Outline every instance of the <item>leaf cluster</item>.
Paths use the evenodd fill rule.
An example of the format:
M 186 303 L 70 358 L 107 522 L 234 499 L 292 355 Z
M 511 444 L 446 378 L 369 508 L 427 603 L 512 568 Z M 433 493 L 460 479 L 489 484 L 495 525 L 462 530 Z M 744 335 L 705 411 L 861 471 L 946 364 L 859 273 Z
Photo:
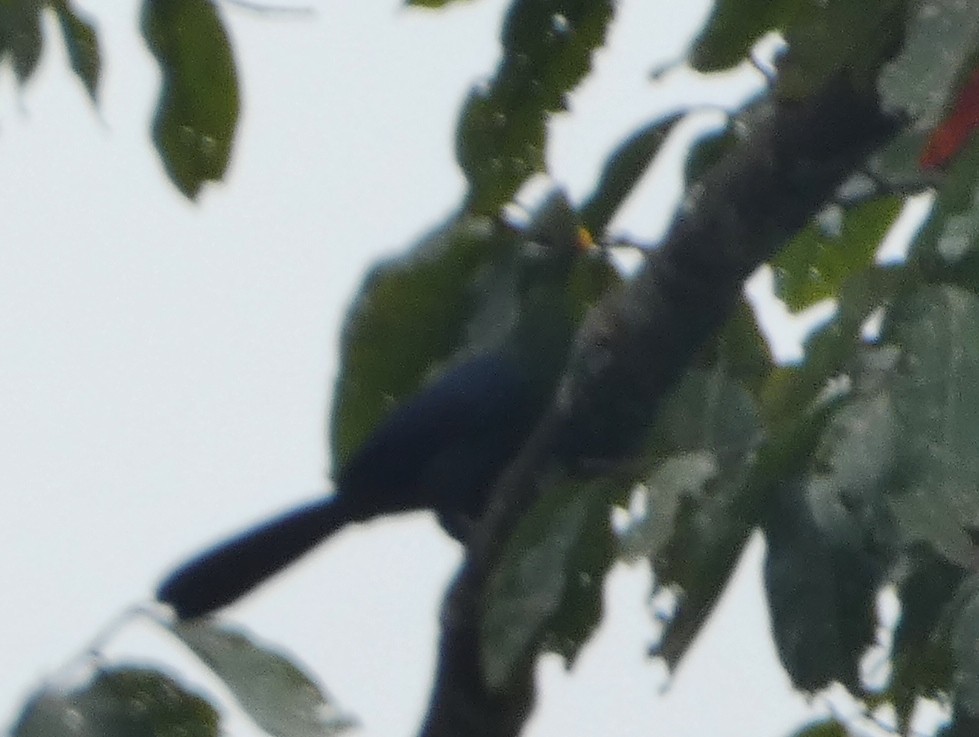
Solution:
M 729 152 L 746 147 L 775 109 L 795 109 L 840 82 L 875 98 L 898 121 L 887 141 L 851 171 L 832 197 L 811 205 L 808 194 L 830 182 L 817 166 L 780 169 L 786 202 L 799 201 L 799 211 L 743 238 L 778 241 L 770 249 L 777 294 L 794 311 L 833 299 L 834 315 L 809 337 L 802 361 L 785 367 L 774 363 L 754 314 L 742 298 L 725 307 L 726 321 L 673 366 L 671 390 L 631 445 L 628 462 L 598 452 L 585 472 L 545 489 L 489 562 L 476 630 L 482 675 L 491 693 L 518 693 L 535 654 L 550 649 L 572 661 L 601 618 L 601 582 L 615 559 L 647 559 L 655 574 L 656 592 L 669 591 L 678 603 L 652 650 L 672 668 L 678 666 L 718 601 L 750 536 L 759 530 L 767 542 L 765 580 L 775 645 L 794 686 L 809 693 L 840 683 L 870 711 L 887 705 L 896 715 L 895 730 L 908 735 L 921 698 L 940 698 L 953 714 L 942 734 L 965 734 L 979 718 L 979 586 L 976 576 L 979 484 L 979 229 L 974 103 L 979 10 L 960 2 L 812 0 L 719 0 L 684 61 L 706 74 L 740 63 L 765 33 L 778 32 L 786 42 L 767 93 L 737 112 L 724 135 L 698 142 L 689 154 L 687 206 L 676 227 L 698 228 L 696 196 L 737 168 Z M 615 3 L 580 0 L 513 0 L 502 26 L 502 56 L 494 77 L 470 91 L 460 115 L 455 150 L 469 188 L 452 216 L 396 259 L 379 265 L 369 274 L 345 324 L 330 433 L 335 466 L 344 461 L 389 409 L 447 361 L 480 348 L 513 311 L 513 257 L 527 231 L 499 214 L 533 175 L 546 172 L 547 122 L 590 71 L 614 18 Z M 190 197 L 227 168 L 239 108 L 232 47 L 214 6 L 205 0 L 145 0 L 143 32 L 163 71 L 163 88 L 153 134 L 172 180 Z M 247 710 L 267 708 L 270 691 L 241 679 L 245 670 L 268 672 L 274 700 L 303 715 L 325 700 L 284 661 L 256 666 L 251 641 L 207 627 L 176 633 L 225 680 Z M 59 707 L 101 716 L 106 692 L 179 702 L 191 731 L 215 732 L 214 716 L 165 677 L 133 669 L 99 672 L 84 689 L 40 693 L 26 708 L 15 733 L 32 734 Z M 603 171 L 575 216 L 602 240 L 613 218 L 687 110 L 644 121 L 610 153 Z M 45 3 L 7 3 L 0 12 L 0 60 L 9 59 L 20 79 L 28 79 L 41 49 L 37 17 Z M 69 44 L 72 65 L 95 98 L 100 64 L 94 30 L 63 2 L 52 2 Z M 934 202 L 921 229 L 902 234 L 910 246 L 903 263 L 881 263 L 878 254 L 910 195 L 928 191 Z M 624 279 L 603 261 L 582 264 L 571 291 L 580 316 Z M 693 275 L 736 296 L 743 275 L 722 249 Z M 331 726 L 264 715 L 255 720 L 274 735 L 330 733 Z M 884 590 L 895 593 L 901 614 L 888 642 L 882 641 L 877 601 Z M 872 686 L 862 668 L 867 654 L 884 648 L 890 677 Z M 831 719 L 799 730 L 798 737 L 846 733 Z M 622 529 L 612 529 L 610 508 L 641 508 Z M 512 734 L 514 724 L 480 733 Z M 732 227 L 751 218 L 733 210 Z

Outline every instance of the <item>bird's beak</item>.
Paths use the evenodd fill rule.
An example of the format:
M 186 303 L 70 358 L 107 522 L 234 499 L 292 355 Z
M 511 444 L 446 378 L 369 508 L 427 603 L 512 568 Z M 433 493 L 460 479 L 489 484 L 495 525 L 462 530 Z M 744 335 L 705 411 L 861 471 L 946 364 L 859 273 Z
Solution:
M 578 234 L 576 246 L 582 254 L 589 254 L 600 250 L 600 246 L 595 241 L 589 230 L 583 226 L 578 227 Z

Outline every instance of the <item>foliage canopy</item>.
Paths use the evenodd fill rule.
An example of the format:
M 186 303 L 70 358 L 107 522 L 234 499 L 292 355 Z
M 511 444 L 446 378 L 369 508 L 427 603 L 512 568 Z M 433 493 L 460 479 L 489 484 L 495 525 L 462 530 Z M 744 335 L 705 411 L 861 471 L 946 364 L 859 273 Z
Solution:
M 750 534 L 761 529 L 767 541 L 766 583 L 775 644 L 794 686 L 809 693 L 840 683 L 871 712 L 891 708 L 897 733 L 910 734 L 915 709 L 924 697 L 941 699 L 952 715 L 941 735 L 968 735 L 979 722 L 979 581 L 976 577 L 979 483 L 979 144 L 972 133 L 979 122 L 979 6 L 950 0 L 776 0 L 720 0 L 681 61 L 708 75 L 751 59 L 762 36 L 777 32 L 786 44 L 773 63 L 766 93 L 730 113 L 731 126 L 690 150 L 686 202 L 677 217 L 676 232 L 711 233 L 704 220 L 712 194 L 728 185 L 748 192 L 724 214 L 741 243 L 704 244 L 695 276 L 712 288 L 703 311 L 676 308 L 661 329 L 694 337 L 640 407 L 657 410 L 629 425 L 631 462 L 602 465 L 608 473 L 572 474 L 528 497 L 530 508 L 503 525 L 506 542 L 468 564 L 479 593 L 473 626 L 482 689 L 506 703 L 518 717 L 481 725 L 483 735 L 514 734 L 526 713 L 525 682 L 536 654 L 551 649 L 572 660 L 601 618 L 601 583 L 618 557 L 648 558 L 659 591 L 669 591 L 678 602 L 654 651 L 673 668 L 682 660 L 726 584 Z M 493 78 L 473 87 L 462 107 L 454 147 L 469 189 L 453 215 L 399 258 L 374 268 L 346 322 L 331 425 L 332 453 L 341 461 L 396 400 L 413 392 L 433 368 L 478 344 L 480 329 L 508 308 L 505 290 L 485 286 L 506 283 L 506 255 L 521 235 L 499 215 L 531 176 L 546 172 L 548 120 L 588 74 L 616 13 L 610 0 L 513 0 L 503 22 L 501 60 Z M 240 103 L 234 54 L 217 5 L 205 0 L 143 0 L 143 34 L 163 73 L 153 138 L 169 179 L 189 198 L 224 175 L 232 153 Z M 183 729 L 192 734 L 217 735 L 218 720 L 208 704 L 162 673 L 115 665 L 73 691 L 39 691 L 26 705 L 13 733 L 21 737 L 52 733 L 69 712 L 105 734 Z M 220 676 L 259 726 L 278 737 L 331 734 L 348 724 L 311 679 L 272 650 L 215 622 L 191 625 L 164 624 Z M 0 59 L 27 83 L 42 51 L 41 15 L 56 14 L 73 69 L 96 102 L 101 66 L 96 28 L 66 0 L 18 0 L 0 4 Z M 746 272 L 764 261 L 775 270 L 777 294 L 795 311 L 832 298 L 835 314 L 811 336 L 800 364 L 776 366 L 747 304 L 736 296 Z M 683 109 L 641 125 L 614 150 L 579 215 L 596 236 L 608 242 L 610 221 L 681 120 L 697 112 Z M 877 252 L 909 197 L 926 193 L 933 199 L 931 214 L 900 263 L 881 263 Z M 855 101 L 869 101 L 886 124 L 853 127 L 797 156 L 776 146 L 792 125 L 816 138 Z M 894 591 L 902 612 L 885 657 L 891 673 L 884 685 L 867 683 L 860 664 L 879 643 L 877 601 L 882 590 Z M 583 313 L 599 300 L 628 300 L 639 313 L 649 306 L 627 289 L 636 278 L 599 270 L 580 273 L 574 295 Z M 769 213 L 744 176 L 750 156 L 764 160 L 790 215 Z M 639 494 L 646 512 L 617 532 L 609 524 L 609 506 L 625 504 Z M 645 275 L 669 271 L 671 250 L 646 248 Z M 802 728 L 799 737 L 845 733 L 842 725 L 831 721 Z M 426 735 L 449 733 L 451 714 L 430 714 Z M 662 284 L 646 302 L 676 300 Z M 622 460 L 615 448 L 597 453 L 599 461 Z M 452 703 L 440 680 L 434 704 Z M 451 0 L 420 0 L 409 4 L 437 8 Z M 634 387 L 624 384 L 607 389 L 630 397 Z

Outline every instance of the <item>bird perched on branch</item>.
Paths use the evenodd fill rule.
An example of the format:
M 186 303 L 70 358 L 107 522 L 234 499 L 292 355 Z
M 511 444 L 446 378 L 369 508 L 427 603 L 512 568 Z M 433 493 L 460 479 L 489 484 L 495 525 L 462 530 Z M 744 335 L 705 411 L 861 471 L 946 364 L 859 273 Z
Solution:
M 178 567 L 159 586 L 156 599 L 171 605 L 182 620 L 197 617 L 227 606 L 346 525 L 387 514 L 425 509 L 434 510 L 445 530 L 462 542 L 482 511 L 494 482 L 519 451 L 551 399 L 575 329 L 575 306 L 567 288 L 576 260 L 591 243 L 564 197 L 556 192 L 541 206 L 526 231 L 526 242 L 518 251 L 516 273 L 516 313 L 511 327 L 496 345 L 453 366 L 395 408 L 341 468 L 335 479 L 335 494 L 280 515 L 228 539 Z

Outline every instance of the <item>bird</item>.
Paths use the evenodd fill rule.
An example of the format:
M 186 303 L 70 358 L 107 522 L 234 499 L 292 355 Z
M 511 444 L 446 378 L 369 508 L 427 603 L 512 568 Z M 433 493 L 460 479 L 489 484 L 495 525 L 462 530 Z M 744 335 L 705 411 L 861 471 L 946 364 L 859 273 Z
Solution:
M 333 494 L 275 516 L 220 543 L 175 568 L 158 586 L 155 599 L 170 606 L 180 620 L 200 618 L 228 606 L 347 525 L 384 515 L 425 509 L 434 511 L 445 531 L 463 543 L 483 510 L 493 483 L 517 454 L 550 401 L 570 347 L 575 328 L 575 304 L 568 287 L 576 263 L 582 254 L 597 250 L 561 191 L 555 191 L 541 206 L 527 228 L 525 244 L 519 249 L 516 274 L 516 312 L 512 324 L 496 344 L 454 364 L 395 407 L 336 474 Z

